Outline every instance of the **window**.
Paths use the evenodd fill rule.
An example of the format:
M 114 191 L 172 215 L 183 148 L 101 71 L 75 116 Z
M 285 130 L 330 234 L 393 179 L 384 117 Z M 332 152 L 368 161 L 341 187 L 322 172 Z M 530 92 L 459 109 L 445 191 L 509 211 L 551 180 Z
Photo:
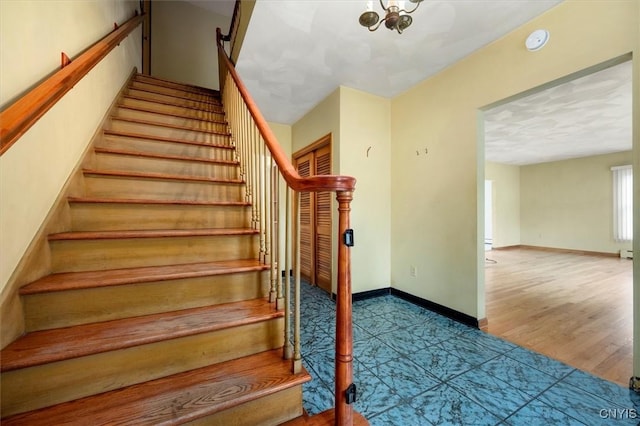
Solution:
M 633 183 L 632 166 L 626 165 L 627 166 L 612 167 L 613 177 L 613 209 L 614 239 L 618 242 L 623 242 L 632 241 L 633 235 Z

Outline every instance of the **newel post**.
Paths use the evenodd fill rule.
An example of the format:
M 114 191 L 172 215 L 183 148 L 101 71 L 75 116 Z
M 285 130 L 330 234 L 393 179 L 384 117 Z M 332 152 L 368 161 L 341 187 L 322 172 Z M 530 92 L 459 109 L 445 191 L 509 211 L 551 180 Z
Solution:
M 353 422 L 353 401 L 355 389 L 352 385 L 353 381 L 353 349 L 352 312 L 350 248 L 353 239 L 349 237 L 347 231 L 350 227 L 350 204 L 353 198 L 352 191 L 337 192 L 339 219 L 338 277 L 336 303 L 336 343 L 335 366 L 335 425 L 340 426 L 351 426 Z

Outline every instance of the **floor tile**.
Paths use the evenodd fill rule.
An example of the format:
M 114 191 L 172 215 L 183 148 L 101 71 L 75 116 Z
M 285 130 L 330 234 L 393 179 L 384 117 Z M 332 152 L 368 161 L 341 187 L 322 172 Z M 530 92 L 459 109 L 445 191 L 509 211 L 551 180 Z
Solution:
M 498 356 L 499 356 L 499 353 L 462 336 L 458 336 L 457 338 L 441 342 L 439 346 L 471 364 L 480 364 Z
M 505 353 L 517 348 L 517 345 L 495 336 L 491 335 L 487 333 L 477 329 L 469 328 L 469 330 L 461 335 L 467 338 L 475 341 L 480 344 L 500 353 Z
M 523 364 L 506 356 L 502 355 L 480 366 L 480 369 L 491 375 L 524 392 L 533 398 L 557 382 L 557 379 L 547 374 L 537 370 L 525 364 Z
M 500 418 L 505 419 L 527 403 L 531 398 L 528 394 L 516 388 L 511 386 L 488 373 L 479 369 L 474 369 L 452 379 L 447 383 L 462 393 L 468 398 L 474 401 Z
M 377 376 L 403 398 L 408 399 L 438 385 L 441 382 L 436 378 L 429 375 L 426 371 L 404 358 L 398 358 L 369 369 Z
M 538 399 L 551 407 L 563 412 L 591 426 L 602 425 L 611 425 L 613 420 L 602 414 L 612 410 L 629 408 L 633 407 L 623 407 L 571 386 L 565 383 L 558 383 L 540 395 Z M 619 419 L 615 421 L 615 425 L 638 425 L 638 419 Z
M 419 414 L 426 418 L 434 425 L 472 425 L 470 426 L 496 425 L 500 423 L 501 419 L 497 417 L 479 405 L 468 399 L 459 392 L 446 384 L 441 385 L 420 395 L 412 400 L 410 404 Z
M 303 384 L 303 404 L 306 411 L 311 415 L 322 412 L 334 406 L 334 400 L 333 393 L 323 382 L 316 378 L 315 378 L 310 382 Z
M 401 425 L 422 426 L 432 425 L 419 411 L 412 407 L 402 405 L 404 406 L 397 406 L 376 416 L 369 419 L 370 426 L 397 426 Z
M 564 377 L 573 371 L 574 368 L 545 356 L 521 347 L 518 347 L 505 354 L 509 357 L 515 359 L 515 360 L 530 366 L 559 379 Z
M 402 401 L 400 396 L 371 372 L 367 370 L 361 370 L 354 381 L 357 388 L 357 400 L 353 408 L 367 418 L 373 416 L 399 404 Z
M 581 390 L 587 392 L 618 405 L 622 405 L 627 408 L 637 408 L 640 414 L 640 394 L 633 391 L 628 388 L 620 386 L 618 384 L 606 381 L 592 375 L 586 372 L 578 370 L 574 370 L 573 372 L 564 378 L 561 382 Z
M 454 355 L 437 345 L 435 345 L 424 350 L 413 353 L 410 357 L 411 360 L 430 374 L 442 380 L 448 380 L 473 368 L 473 365 Z
M 506 420 L 507 424 L 515 426 L 524 425 L 536 425 L 559 426 L 588 426 L 563 412 L 555 409 L 537 400 L 533 400 Z
M 354 355 L 355 359 L 362 363 L 367 367 L 371 368 L 383 363 L 396 359 L 400 356 L 400 354 L 375 337 L 370 337 L 368 340 L 354 341 Z

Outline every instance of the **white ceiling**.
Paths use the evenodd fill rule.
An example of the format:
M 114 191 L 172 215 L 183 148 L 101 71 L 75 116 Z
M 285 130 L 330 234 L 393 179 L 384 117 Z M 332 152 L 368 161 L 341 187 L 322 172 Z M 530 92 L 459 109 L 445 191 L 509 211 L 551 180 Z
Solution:
M 382 27 L 374 33 L 359 25 L 358 18 L 367 3 L 363 0 L 257 0 L 236 68 L 268 121 L 292 125 L 340 85 L 391 98 L 548 10 L 563 0 L 425 0 L 413 15 L 413 25 L 401 35 Z M 630 95 L 631 71 L 622 65 L 519 100 L 486 112 L 486 156 L 488 160 L 514 164 L 521 164 L 631 149 Z M 233 3 L 227 0 L 217 0 L 209 3 Z M 381 14 L 378 2 L 374 0 L 374 7 Z
M 541 91 L 485 112 L 485 158 L 489 161 L 517 165 L 532 164 L 630 150 L 632 143 L 632 67 L 630 61 L 593 74 Z

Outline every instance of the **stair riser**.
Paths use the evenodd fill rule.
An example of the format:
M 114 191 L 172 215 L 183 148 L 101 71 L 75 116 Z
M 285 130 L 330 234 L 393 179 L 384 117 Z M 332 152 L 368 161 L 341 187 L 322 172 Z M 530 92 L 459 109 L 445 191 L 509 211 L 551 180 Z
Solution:
M 228 236 L 214 236 L 154 238 L 96 240 L 50 241 L 53 273 L 64 272 L 85 271 L 180 264 L 241 259 L 258 259 L 258 252 L 255 247 L 258 240 L 257 235 L 232 235 Z
M 287 421 L 298 417 L 303 414 L 302 405 L 302 385 L 298 385 L 259 399 L 251 401 L 229 409 L 211 416 L 204 417 L 184 424 L 190 426 L 253 426 L 257 425 L 264 426 L 272 426 L 279 425 Z
M 228 137 L 223 135 L 212 133 L 201 132 L 193 130 L 177 129 L 161 126 L 115 120 L 113 120 L 110 126 L 111 130 L 139 134 L 150 135 L 158 137 L 162 137 L 179 139 L 189 141 L 218 144 L 228 144 Z
M 118 117 L 149 121 L 161 124 L 166 124 L 189 127 L 195 129 L 205 131 L 211 131 L 223 133 L 228 133 L 228 127 L 226 123 L 218 123 L 210 121 L 205 121 L 157 113 L 124 108 L 118 108 L 115 114 Z
M 121 102 L 121 105 L 144 109 L 161 113 L 175 114 L 195 119 L 199 119 L 211 121 L 225 121 L 225 114 L 221 113 L 210 112 L 170 105 L 167 105 L 150 101 L 128 98 L 124 97 Z
M 270 320 L 223 330 L 94 355 L 3 373 L 0 377 L 0 384 L 2 388 L 2 415 L 7 416 L 107 391 L 248 355 L 283 346 L 283 322 L 281 318 Z
M 239 167 L 236 165 L 167 159 L 96 152 L 95 159 L 94 168 L 98 170 L 143 171 L 150 173 L 162 173 L 167 174 L 216 178 L 225 179 L 239 179 Z
M 230 161 L 234 159 L 234 151 L 230 149 L 201 146 L 172 142 L 167 142 L 120 136 L 105 135 L 102 141 L 97 145 L 101 147 L 126 150 L 133 150 L 143 152 L 171 155 L 189 156 L 203 158 L 213 158 Z M 228 145 L 228 138 L 224 138 L 223 145 Z
M 189 229 L 212 228 L 245 228 L 251 225 L 251 208 L 244 206 L 205 206 L 181 205 L 129 204 L 94 203 L 71 203 L 71 222 L 73 231 L 111 231 L 135 229 L 139 230 L 152 229 Z
M 134 77 L 135 81 L 143 83 L 151 84 L 157 86 L 167 87 L 188 92 L 198 93 L 207 95 L 212 96 L 214 95 L 213 90 L 170 81 L 153 78 L 143 75 L 139 74 Z
M 135 284 L 27 295 L 23 297 L 27 331 L 42 330 L 151 314 L 218 304 L 261 298 L 268 296 L 270 284 L 268 271 L 249 272 Z
M 110 177 L 95 175 L 85 175 L 85 189 L 88 196 L 139 199 L 159 199 L 205 201 L 244 201 L 243 185 L 237 184 L 224 184 L 204 182 L 191 182 L 156 179 Z
M 200 109 L 204 111 L 215 112 L 225 112 L 221 106 L 180 98 L 178 98 L 167 95 L 129 88 L 127 89 L 127 93 L 133 96 L 153 101 L 158 101 L 170 103 L 174 105 Z
M 134 89 L 139 89 L 156 93 L 166 95 L 204 102 L 220 105 L 220 100 L 215 98 L 211 94 L 195 93 L 188 91 L 147 83 L 139 81 L 133 80 L 129 86 Z

